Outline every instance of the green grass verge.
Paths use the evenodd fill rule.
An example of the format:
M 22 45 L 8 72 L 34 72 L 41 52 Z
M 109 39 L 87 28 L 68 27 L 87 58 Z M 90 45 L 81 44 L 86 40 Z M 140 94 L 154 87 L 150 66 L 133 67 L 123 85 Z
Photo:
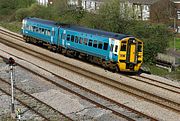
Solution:
M 179 50 L 180 50 L 180 38 L 176 38 L 175 45 L 176 49 Z M 171 40 L 169 43 L 169 47 L 173 49 L 174 47 L 174 40 Z
M 180 81 L 180 67 L 178 68 L 175 69 L 177 70 L 170 72 L 169 73 L 167 69 L 160 68 L 154 65 L 146 65 L 150 70 L 151 73 L 155 75 L 158 75 L 164 77 L 169 78 L 173 80 L 177 80 Z
M 22 23 L 20 22 L 7 22 L 9 23 L 1 21 L 0 22 L 0 26 L 1 26 L 11 31 L 18 33 L 20 33 Z

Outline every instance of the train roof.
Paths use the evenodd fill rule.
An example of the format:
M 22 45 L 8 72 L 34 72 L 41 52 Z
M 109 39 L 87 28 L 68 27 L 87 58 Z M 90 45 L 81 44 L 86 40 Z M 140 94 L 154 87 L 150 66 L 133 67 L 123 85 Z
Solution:
M 48 20 L 41 19 L 37 18 L 33 18 L 27 17 L 28 18 L 24 18 L 30 21 L 39 23 L 46 24 L 52 26 L 57 26 L 56 23 L 56 22 Z
M 31 21 L 40 23 L 45 24 L 52 26 L 60 27 L 65 28 L 71 30 L 82 32 L 89 34 L 101 36 L 105 37 L 112 38 L 120 40 L 123 38 L 127 37 L 131 37 L 128 35 L 122 34 L 110 32 L 105 31 L 101 30 L 88 28 L 75 25 L 65 24 L 52 21 L 48 20 L 41 19 L 37 18 L 25 18 Z

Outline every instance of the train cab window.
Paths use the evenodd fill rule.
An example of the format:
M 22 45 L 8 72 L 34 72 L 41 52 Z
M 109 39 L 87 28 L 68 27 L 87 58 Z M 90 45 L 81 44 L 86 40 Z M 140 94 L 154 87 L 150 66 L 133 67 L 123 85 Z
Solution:
M 78 36 L 75 36 L 75 43 L 78 43 Z
M 31 25 L 30 27 L 30 31 L 33 31 L 33 27 Z
M 69 41 L 70 41 L 70 35 L 68 33 L 66 40 Z
M 84 44 L 87 45 L 88 41 L 88 39 L 86 38 L 84 38 Z
M 98 48 L 101 49 L 102 49 L 102 45 L 103 46 L 102 42 L 99 41 L 98 44 Z
M 74 35 L 71 35 L 71 42 L 74 42 Z
M 83 42 L 83 38 L 81 36 L 79 39 L 79 43 L 82 44 Z
M 115 52 L 119 51 L 118 50 L 118 45 L 116 45 L 115 48 Z
M 88 45 L 88 46 L 92 46 L 92 41 L 94 41 L 90 39 Z
M 138 43 L 138 52 L 142 52 L 142 45 Z
M 104 45 L 103 49 L 106 50 L 108 49 L 108 43 L 104 43 Z
M 26 24 L 25 29 L 29 30 L 29 25 L 27 25 Z
M 93 47 L 97 48 L 97 40 L 94 40 Z
M 113 52 L 114 45 L 112 43 L 111 46 L 110 51 Z
M 126 42 L 122 42 L 121 44 L 121 48 L 120 51 L 126 51 L 126 44 L 127 46 Z

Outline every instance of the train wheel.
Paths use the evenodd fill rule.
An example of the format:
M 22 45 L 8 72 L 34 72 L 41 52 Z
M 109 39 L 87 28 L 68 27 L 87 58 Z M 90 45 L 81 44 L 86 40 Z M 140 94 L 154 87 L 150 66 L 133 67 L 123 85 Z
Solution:
M 119 72 L 120 70 L 118 66 L 119 65 L 116 65 L 115 70 L 115 72 Z
M 103 68 L 108 69 L 108 65 L 106 61 L 103 61 L 102 64 Z

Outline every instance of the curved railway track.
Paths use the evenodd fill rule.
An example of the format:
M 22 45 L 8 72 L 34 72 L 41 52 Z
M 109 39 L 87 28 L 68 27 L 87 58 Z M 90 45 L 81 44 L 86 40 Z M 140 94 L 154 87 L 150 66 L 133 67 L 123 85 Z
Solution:
M 87 73 L 86 74 L 87 70 L 77 67 L 76 67 L 72 65 L 54 58 L 52 58 L 48 56 L 38 52 L 32 52 L 34 50 L 30 50 L 32 51 L 30 52 L 26 52 L 29 51 L 28 48 L 19 45 L 15 45 L 17 50 L 17 46 L 20 46 L 19 49 L 20 50 L 22 51 L 22 47 L 24 52 L 25 49 L 25 52 L 42 59 L 54 64 L 58 66 L 62 66 L 62 67 L 72 71 L 76 70 L 76 73 L 80 74 L 93 79 L 99 82 L 100 80 L 103 83 L 107 84 L 113 87 L 130 94 L 144 99 L 154 103 L 162 106 L 166 108 L 170 109 L 179 113 L 180 111 L 180 104 L 177 102 L 172 101 L 168 99 L 155 95 L 154 95 L 150 93 L 139 89 L 125 84 L 123 84 L 115 80 L 105 77 L 101 75 L 96 74 L 92 72 Z M 8 43 L 4 41 L 3 43 L 14 48 L 14 44 L 8 42 Z M 13 37 L 12 34 L 11 37 Z M 73 69 L 74 67 L 76 69 Z M 22 42 L 22 37 L 21 40 Z M 38 54 L 39 56 L 36 55 Z M 73 68 L 71 67 L 73 66 Z M 105 80 L 107 81 L 104 81 Z
M 19 88 L 15 86 L 15 88 L 14 86 L 15 92 L 16 94 L 15 99 L 18 101 L 26 107 L 33 111 L 38 115 L 44 119 L 48 121 L 56 120 L 60 119 L 70 121 L 72 121 L 72 119 L 68 117 L 64 114 L 55 109 L 49 105 L 43 102 L 37 98 L 33 96 Z M 9 90 L 11 87 L 10 83 L 5 80 L 4 80 L 0 78 L 0 90 L 6 94 L 10 96 L 11 95 L 11 91 Z

